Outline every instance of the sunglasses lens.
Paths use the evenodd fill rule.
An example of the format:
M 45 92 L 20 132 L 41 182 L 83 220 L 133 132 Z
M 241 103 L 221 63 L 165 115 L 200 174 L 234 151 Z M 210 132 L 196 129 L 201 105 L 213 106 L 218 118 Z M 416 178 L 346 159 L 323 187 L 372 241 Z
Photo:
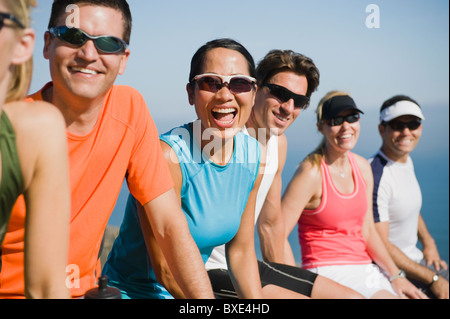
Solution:
M 398 121 L 391 121 L 390 123 L 389 121 L 389 126 L 395 131 L 402 131 L 404 129 L 405 125 L 402 123 Z
M 297 108 L 306 108 L 309 102 L 309 98 L 305 96 L 296 94 L 285 88 L 281 86 L 272 84 L 267 84 L 263 84 L 268 87 L 272 95 L 283 103 L 284 103 L 292 99 L 294 100 L 294 106 Z
M 348 115 L 344 117 L 336 117 L 329 120 L 330 127 L 331 126 L 338 126 L 343 124 L 345 122 L 343 121 L 350 123 L 354 123 L 360 120 L 360 115 L 359 113 L 355 113 L 355 114 Z
M 331 126 L 338 126 L 343 124 L 344 120 L 344 118 L 342 117 L 334 117 L 336 118 L 332 118 L 329 123 L 330 123 Z
M 210 76 L 206 76 L 197 80 L 197 84 L 198 84 L 200 90 L 212 92 L 216 92 L 220 89 L 221 85 L 221 79 L 217 77 Z
M 412 130 L 416 130 L 421 124 L 421 122 L 417 121 L 413 121 L 408 123 L 407 124 L 408 129 Z
M 272 86 L 271 88 L 270 86 L 270 93 L 275 97 L 281 101 L 283 103 L 287 102 L 290 98 L 287 95 L 285 91 L 282 87 L 276 87 Z
M 86 42 L 87 38 L 84 35 L 79 29 L 63 27 L 59 29 L 59 38 L 66 42 L 67 42 L 74 45 L 82 45 Z
M 200 90 L 208 91 L 215 93 L 219 91 L 224 85 L 221 78 L 217 76 L 211 76 L 209 75 L 201 77 L 196 81 L 198 85 Z M 253 87 L 253 83 L 248 79 L 239 77 L 236 77 L 231 79 L 228 85 L 229 90 L 234 94 L 244 93 L 251 91 Z
M 299 96 L 294 99 L 294 103 L 295 107 L 299 108 L 304 109 L 308 106 L 309 100 L 309 98 L 305 96 Z
M 252 83 L 247 79 L 243 78 L 232 78 L 229 84 L 229 88 L 231 92 L 236 93 L 243 93 L 251 91 L 253 87 Z
M 92 37 L 87 35 L 80 30 L 76 28 L 70 28 L 64 26 L 53 28 L 56 30 L 56 34 L 54 33 L 58 38 L 70 44 L 77 46 L 81 46 L 85 44 L 88 39 L 93 40 L 95 45 L 98 50 L 104 53 L 116 53 L 124 49 L 124 44 L 117 38 L 109 36 Z
M 123 47 L 119 40 L 115 38 L 104 36 L 106 37 L 101 37 L 95 40 L 95 44 L 98 49 L 106 53 L 113 53 L 121 51 Z
M 353 123 L 357 122 L 360 118 L 360 114 L 359 113 L 355 113 L 355 114 L 350 115 L 345 118 L 345 120 L 349 123 Z
M 410 130 L 416 130 L 421 125 L 421 121 L 417 120 L 408 122 L 396 121 L 394 121 L 396 120 L 388 122 L 388 123 L 391 128 L 396 131 L 403 131 L 405 128 L 406 127 Z

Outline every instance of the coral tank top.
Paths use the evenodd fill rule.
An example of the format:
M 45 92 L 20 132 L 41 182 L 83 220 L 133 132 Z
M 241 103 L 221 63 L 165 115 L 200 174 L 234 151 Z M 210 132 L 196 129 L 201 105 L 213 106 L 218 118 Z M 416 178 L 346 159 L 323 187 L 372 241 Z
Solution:
M 299 238 L 302 251 L 302 267 L 307 269 L 325 266 L 357 264 L 367 264 L 373 262 L 366 250 L 366 244 L 362 232 L 362 228 L 367 209 L 366 184 L 352 153 L 349 153 L 348 157 L 351 165 L 354 183 L 354 191 L 349 194 L 342 194 L 335 186 L 330 174 L 329 168 L 324 159 L 321 164 L 322 180 L 322 200 L 318 208 L 313 210 L 304 210 L 299 220 L 298 225 Z

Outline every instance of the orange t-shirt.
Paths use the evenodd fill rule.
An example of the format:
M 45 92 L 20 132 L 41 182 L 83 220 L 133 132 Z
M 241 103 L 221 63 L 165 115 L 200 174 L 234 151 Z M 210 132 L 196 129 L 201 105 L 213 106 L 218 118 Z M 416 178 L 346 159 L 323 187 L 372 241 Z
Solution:
M 120 192 L 124 178 L 126 178 L 130 192 L 140 203 L 146 204 L 169 190 L 173 187 L 173 181 L 160 147 L 159 136 L 142 95 L 132 88 L 125 86 L 113 86 L 107 94 L 99 119 L 93 130 L 85 136 L 78 136 L 67 132 L 72 206 L 71 213 L 69 255 L 66 282 L 71 289 L 72 297 L 80 297 L 89 289 L 95 286 L 97 278 L 100 274 L 99 251 L 106 226 Z M 24 279 L 23 275 L 25 210 L 24 197 L 20 197 L 13 210 L 8 231 L 1 249 L 0 278 L 0 298 L 24 298 Z M 53 85 L 49 82 L 43 89 L 30 97 L 34 100 L 43 100 L 42 92 Z

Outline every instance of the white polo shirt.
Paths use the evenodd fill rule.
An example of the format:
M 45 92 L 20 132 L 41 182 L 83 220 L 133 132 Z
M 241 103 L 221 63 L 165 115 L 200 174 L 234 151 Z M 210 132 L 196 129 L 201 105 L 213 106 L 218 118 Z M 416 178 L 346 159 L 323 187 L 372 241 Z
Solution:
M 420 262 L 423 258 L 423 254 L 421 250 L 417 248 L 418 236 L 418 220 L 422 204 L 422 193 L 414 171 L 414 167 L 412 159 L 408 156 L 407 163 L 402 163 L 396 162 L 391 160 L 379 150 L 369 161 L 371 164 L 374 177 L 373 206 L 374 219 L 375 223 L 380 222 L 389 222 L 389 240 L 400 249 L 411 259 L 416 262 Z

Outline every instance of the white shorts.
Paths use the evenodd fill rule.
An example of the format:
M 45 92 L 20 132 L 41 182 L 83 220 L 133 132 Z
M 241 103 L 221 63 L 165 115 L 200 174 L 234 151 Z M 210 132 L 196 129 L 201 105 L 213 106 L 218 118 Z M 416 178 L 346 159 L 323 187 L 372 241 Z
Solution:
M 395 295 L 397 295 L 393 289 L 387 277 L 377 265 L 371 264 L 365 265 L 348 265 L 326 266 L 308 269 L 309 270 L 318 274 L 321 276 L 326 277 L 340 284 L 348 287 L 358 292 L 367 298 L 371 298 L 376 293 L 381 290 L 386 290 Z

